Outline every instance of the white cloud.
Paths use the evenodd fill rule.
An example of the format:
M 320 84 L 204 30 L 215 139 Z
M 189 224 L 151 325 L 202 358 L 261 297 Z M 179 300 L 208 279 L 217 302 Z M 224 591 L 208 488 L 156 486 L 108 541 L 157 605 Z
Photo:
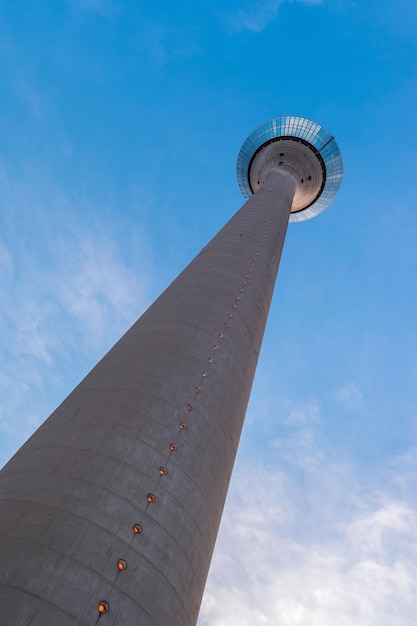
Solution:
M 316 444 L 316 435 L 313 429 L 303 428 L 285 437 L 274 439 L 269 445 L 274 448 L 281 459 L 301 468 L 312 471 L 319 467 L 323 460 L 323 454 Z
M 269 388 L 271 380 L 260 380 L 258 376 L 256 387 L 258 391 L 252 395 L 250 403 L 250 409 L 246 418 L 246 423 L 257 427 L 261 426 L 265 431 L 269 431 L 272 425 L 279 424 L 289 428 L 298 428 L 311 425 L 317 426 L 321 421 L 321 410 L 319 402 L 314 398 L 294 402 L 286 395 L 277 393 L 275 389 Z M 271 415 L 275 417 L 271 421 Z
M 8 251 L 2 242 L 0 240 L 0 275 L 3 281 L 6 279 L 9 280 L 12 274 L 13 270 L 13 266 L 11 257 Z
M 322 424 L 321 409 L 320 405 L 316 399 L 312 398 L 302 401 L 293 402 L 286 396 L 274 393 L 270 390 L 264 393 L 255 393 L 246 418 L 246 424 L 268 438 L 268 446 L 281 460 L 286 461 L 294 466 L 314 468 L 320 465 L 322 454 L 317 439 Z
M 335 391 L 334 398 L 337 402 L 343 406 L 348 409 L 359 410 L 363 407 L 363 395 L 361 390 L 355 383 L 349 382 L 339 388 Z
M 234 14 L 231 19 L 232 26 L 238 30 L 248 30 L 256 32 L 262 31 L 268 23 L 272 21 L 277 17 L 279 6 L 283 0 L 263 0 L 251 3 Z
M 332 626 L 372 626 L 414 626 L 417 601 L 415 586 L 417 579 L 417 511 L 414 501 L 395 497 L 382 472 L 379 477 L 380 484 L 370 489 L 364 480 L 356 484 L 349 469 L 326 459 L 314 474 L 307 468 L 305 474 L 296 479 L 293 473 L 291 479 L 281 471 L 264 465 L 237 466 L 225 512 L 198 624 L 202 626 Z
M 93 345 L 101 345 L 111 327 L 114 338 L 115 329 L 126 330 L 127 325 L 131 323 L 143 309 L 149 284 L 146 271 L 139 279 L 133 270 L 124 264 L 110 239 L 104 236 L 92 238 L 82 236 L 73 241 L 68 241 L 62 245 L 61 252 L 62 271 L 56 285 L 56 294 L 63 309 L 77 320 L 77 327 L 82 331 L 84 338 Z M 63 262 L 66 257 L 67 263 Z
M 288 415 L 284 421 L 287 425 L 294 427 L 299 427 L 319 423 L 321 420 L 319 403 L 313 399 L 302 403 L 298 403 L 293 406 L 289 412 Z
M 85 228 L 80 224 L 61 230 L 59 236 L 45 232 L 40 213 L 40 223 L 36 224 L 37 238 L 20 234 L 21 243 L 13 251 L 0 241 L 0 432 L 9 437 L 0 450 L 0 466 L 16 448 L 48 415 L 54 407 L 51 403 L 58 403 L 143 311 L 147 303 L 151 268 L 144 262 L 140 275 L 136 268 L 127 266 L 122 250 L 118 250 L 105 233 Z M 142 257 L 147 257 L 145 246 L 141 246 Z
M 147 273 L 138 278 L 133 270 L 126 266 L 117 250 L 106 236 L 96 234 L 89 238 L 85 233 L 67 233 L 55 242 L 46 260 L 35 258 L 33 251 L 20 251 L 19 263 L 26 268 L 17 277 L 13 277 L 11 257 L 4 245 L 0 248 L 1 258 L 9 272 L 4 272 L 0 299 L 2 307 L 2 323 L 13 340 L 3 341 L 16 356 L 25 355 L 52 365 L 55 353 L 65 353 L 68 347 L 75 341 L 85 347 L 93 347 L 98 350 L 108 347 L 108 332 L 113 339 L 130 324 L 143 309 L 149 284 Z M 72 329 L 73 339 L 71 340 L 68 332 L 61 334 L 68 326 Z
M 276 19 L 278 15 L 279 7 L 285 0 L 256 0 L 258 1 L 247 2 L 245 6 L 237 11 L 231 16 L 230 20 L 231 26 L 237 30 L 249 30 L 255 32 L 261 32 L 268 24 Z M 322 0 L 295 0 L 308 4 L 320 4 Z

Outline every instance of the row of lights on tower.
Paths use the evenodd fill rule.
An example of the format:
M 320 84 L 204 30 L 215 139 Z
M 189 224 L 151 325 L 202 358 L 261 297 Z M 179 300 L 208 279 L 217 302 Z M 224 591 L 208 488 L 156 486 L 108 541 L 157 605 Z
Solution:
M 243 294 L 255 266 L 257 259 L 266 240 L 267 233 L 272 224 L 272 217 L 271 217 L 259 244 L 255 254 L 245 275 L 245 280 L 242 280 L 239 289 L 239 294 Z M 99 616 L 109 612 L 110 608 L 109 603 L 102 599 L 98 604 L 98 608 Z M 118 573 L 127 569 L 127 562 L 123 559 L 118 559 L 117 564 Z M 227 319 L 223 324 L 224 331 L 230 328 L 230 322 L 234 317 L 234 313 L 228 312 Z M 133 534 L 137 535 L 142 533 L 143 529 L 140 523 L 133 524 Z M 231 306 L 233 310 L 237 310 L 241 295 L 237 295 L 234 300 Z M 155 502 L 156 497 L 154 493 L 147 493 L 147 504 Z M 167 474 L 167 469 L 164 465 L 159 468 L 160 477 Z M 193 389 L 197 395 L 203 392 L 201 383 Z M 191 403 L 187 403 L 187 409 L 188 413 L 194 410 L 195 405 Z M 171 452 L 175 452 L 178 446 L 174 443 L 170 443 L 169 448 Z M 209 376 L 208 371 L 204 370 L 201 373 L 203 381 Z M 179 430 L 186 430 L 186 423 L 182 421 L 179 424 Z M 218 339 L 222 341 L 226 337 L 223 331 L 218 334 Z M 214 352 L 220 351 L 220 345 L 216 344 L 212 347 Z M 214 363 L 214 358 L 210 356 L 207 363 L 210 365 Z

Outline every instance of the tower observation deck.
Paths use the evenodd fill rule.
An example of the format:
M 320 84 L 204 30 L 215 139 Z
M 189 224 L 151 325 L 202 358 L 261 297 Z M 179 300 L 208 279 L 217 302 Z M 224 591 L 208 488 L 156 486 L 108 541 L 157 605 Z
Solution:
M 260 126 L 245 140 L 238 158 L 237 177 L 246 202 L 243 206 L 114 346 L 14 456 L 0 473 L 0 622 L 13 626 L 195 626 L 227 491 L 265 327 L 288 222 L 303 221 L 323 211 L 335 197 L 342 181 L 342 159 L 334 138 L 320 126 L 300 117 L 281 117 Z
M 239 186 L 244 197 L 248 198 L 262 186 L 269 171 L 276 168 L 292 175 L 296 182 L 296 188 L 291 208 L 289 222 L 305 221 L 319 214 L 329 206 L 337 194 L 343 177 L 343 164 L 341 154 L 334 137 L 325 129 L 312 121 L 299 117 L 288 116 L 272 119 L 259 127 L 248 136 L 239 153 L 237 164 L 237 176 Z

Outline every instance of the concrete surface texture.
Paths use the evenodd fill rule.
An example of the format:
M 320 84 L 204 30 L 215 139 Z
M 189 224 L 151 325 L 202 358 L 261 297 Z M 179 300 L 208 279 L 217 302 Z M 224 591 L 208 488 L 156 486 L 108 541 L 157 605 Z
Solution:
M 103 626 L 194 626 L 197 617 L 232 469 L 258 357 L 296 185 L 295 179 L 288 172 L 272 169 L 262 186 L 107 354 L 8 463 L 0 474 L 0 589 L 1 623 L 7 625 L 66 626 L 99 624 Z

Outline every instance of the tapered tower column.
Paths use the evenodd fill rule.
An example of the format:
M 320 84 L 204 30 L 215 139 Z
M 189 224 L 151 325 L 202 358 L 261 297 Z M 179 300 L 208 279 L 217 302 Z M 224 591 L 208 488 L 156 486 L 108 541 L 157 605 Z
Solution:
M 0 472 L 0 597 L 1 617 L 6 625 L 95 625 L 100 619 L 100 626 L 194 626 L 197 616 L 236 452 L 260 348 L 290 214 L 304 193 L 297 158 L 311 173 L 314 184 L 306 198 L 321 197 L 326 184 L 326 160 L 316 154 L 313 144 L 301 143 L 304 157 L 300 156 L 296 144 L 287 162 L 278 135 L 273 142 L 267 141 L 264 147 L 244 144 L 238 166 L 240 174 L 251 149 L 247 183 L 255 193 L 238 212 L 120 340 Z

